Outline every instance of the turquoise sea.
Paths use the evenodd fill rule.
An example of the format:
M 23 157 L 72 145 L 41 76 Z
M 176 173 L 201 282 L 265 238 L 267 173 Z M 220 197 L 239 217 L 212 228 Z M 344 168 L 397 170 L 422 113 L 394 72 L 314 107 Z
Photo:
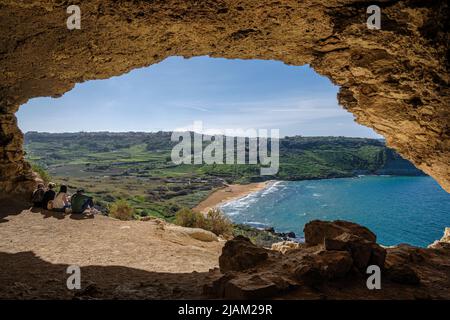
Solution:
M 243 198 L 222 205 L 222 209 L 234 222 L 250 224 L 257 227 L 272 226 L 279 232 L 294 231 L 298 237 L 303 237 L 303 227 L 308 221 L 316 219 L 327 220 L 334 220 L 339 219 L 356 222 L 367 227 L 377 234 L 378 242 L 384 245 L 392 245 L 400 243 L 406 243 L 424 247 L 442 237 L 445 227 L 450 227 L 450 194 L 446 193 L 433 179 L 427 176 L 411 177 L 387 176 L 363 176 L 356 178 L 351 178 L 299 181 L 279 181 L 275 182 L 265 189 L 251 194 Z

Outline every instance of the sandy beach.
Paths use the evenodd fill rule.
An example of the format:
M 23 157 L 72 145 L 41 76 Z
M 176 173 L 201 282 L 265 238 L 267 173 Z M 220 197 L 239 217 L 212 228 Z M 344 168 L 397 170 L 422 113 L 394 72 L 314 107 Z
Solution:
M 235 200 L 243 197 L 249 194 L 254 192 L 259 191 L 267 187 L 273 181 L 267 181 L 265 182 L 253 183 L 242 185 L 239 184 L 229 185 L 223 188 L 219 189 L 214 192 L 206 199 L 193 208 L 193 210 L 204 213 L 208 212 L 212 208 L 217 207 L 229 201 Z

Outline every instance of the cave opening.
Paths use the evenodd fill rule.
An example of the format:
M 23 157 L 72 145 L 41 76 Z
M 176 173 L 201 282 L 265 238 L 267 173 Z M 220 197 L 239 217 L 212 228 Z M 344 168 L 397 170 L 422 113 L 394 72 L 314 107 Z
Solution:
M 449 168 L 448 93 L 448 5 L 446 1 L 381 1 L 381 29 L 371 30 L 367 25 L 367 7 L 360 1 L 343 0 L 335 3 L 314 0 L 258 1 L 168 1 L 86 1 L 81 4 L 82 30 L 67 30 L 67 2 L 41 1 L 26 3 L 18 1 L 3 2 L 0 12 L 0 67 L 0 189 L 8 201 L 0 206 L 1 251 L 0 268 L 8 271 L 0 274 L 0 297 L 25 299 L 46 298 L 68 299 L 81 298 L 164 298 L 267 298 L 274 297 L 320 299 L 326 298 L 391 299 L 448 299 L 449 277 L 446 267 L 449 259 L 449 228 L 442 239 L 426 249 L 402 245 L 387 248 L 376 245 L 374 235 L 362 227 L 348 224 L 310 224 L 312 250 L 318 249 L 322 227 L 341 228 L 366 244 L 364 254 L 357 257 L 349 250 L 335 252 L 339 241 L 311 256 L 307 247 L 295 252 L 295 268 L 285 268 L 294 261 L 275 251 L 253 247 L 245 240 L 227 242 L 229 248 L 244 249 L 226 252 L 220 269 L 237 271 L 232 278 L 224 277 L 216 267 L 223 243 L 191 240 L 195 234 L 178 233 L 158 220 L 120 222 L 100 216 L 93 220 L 47 212 L 41 215 L 27 208 L 23 211 L 10 209 L 11 202 L 29 194 L 37 183 L 23 152 L 23 137 L 18 127 L 15 114 L 21 105 L 36 97 L 58 97 L 69 91 L 78 83 L 121 75 L 134 69 L 156 64 L 171 56 L 192 57 L 206 55 L 223 58 L 260 59 L 282 61 L 290 65 L 308 65 L 340 87 L 338 98 L 340 104 L 354 115 L 357 122 L 374 129 L 385 138 L 388 145 L 435 179 L 445 190 L 450 191 Z M 438 200 L 418 197 L 409 201 L 412 209 L 425 205 L 439 205 L 419 215 L 418 221 L 402 215 L 400 228 L 412 225 L 406 233 L 417 240 L 415 232 L 426 224 L 444 225 L 448 220 L 448 194 Z M 365 271 L 367 252 L 383 269 L 383 290 L 365 290 Z M 83 290 L 75 293 L 66 288 L 67 261 L 82 266 Z M 407 200 L 413 194 L 425 194 L 426 187 L 408 188 L 402 185 L 403 194 L 389 193 Z M 309 184 L 299 191 L 311 190 L 310 197 L 322 202 L 325 193 L 316 191 L 317 185 Z M 308 266 L 326 269 L 320 278 L 326 282 L 316 283 L 317 272 L 308 273 Z M 380 219 L 393 235 L 400 230 Z M 380 200 L 394 208 L 397 202 L 388 197 Z M 285 211 L 292 214 L 298 206 L 288 205 Z M 360 200 L 360 194 L 353 189 L 354 203 Z M 253 271 L 242 270 L 241 262 L 245 262 Z M 360 273 L 346 273 L 349 268 L 359 268 Z M 259 266 L 259 257 L 270 257 Z M 316 261 L 311 266 L 305 256 Z M 68 127 L 70 123 L 65 117 L 62 121 Z M 341 276 L 350 277 L 343 284 Z
M 274 228 L 282 234 L 295 234 L 301 241 L 304 225 L 313 218 L 328 220 L 345 219 L 365 224 L 377 232 L 386 245 L 407 242 L 423 246 L 438 238 L 446 224 L 440 223 L 410 233 L 418 219 L 425 225 L 430 224 L 430 217 L 422 212 L 438 211 L 438 216 L 443 216 L 448 207 L 448 197 L 434 181 L 386 146 L 383 138 L 372 130 L 354 122 L 353 115 L 339 106 L 337 99 L 338 87 L 306 66 L 289 66 L 276 61 L 215 59 L 206 56 L 188 59 L 173 57 L 153 66 L 136 70 L 122 76 L 80 84 L 60 98 L 36 98 L 21 107 L 17 114 L 19 127 L 25 132 L 25 150 L 34 170 L 60 185 L 68 185 L 71 193 L 82 187 L 95 197 L 97 208 L 106 214 L 117 201 L 126 200 L 137 218 L 154 216 L 173 222 L 177 213 L 184 208 L 205 210 L 209 193 L 226 184 L 250 184 L 278 180 L 255 195 L 222 205 L 221 209 L 236 223 L 263 229 Z M 276 174 L 261 176 L 255 164 L 246 165 L 240 164 L 212 163 L 174 164 L 171 151 L 175 146 L 170 133 L 174 131 L 226 136 L 226 130 L 246 131 L 257 128 L 276 129 L 280 132 L 280 164 Z M 425 202 L 415 206 L 412 201 L 425 189 Z M 403 223 L 399 232 L 400 218 L 409 214 L 411 223 Z M 378 180 L 364 184 L 364 176 L 376 175 Z M 391 175 L 410 177 L 392 183 Z M 347 178 L 334 185 L 326 185 L 334 178 Z M 432 208 L 429 203 L 443 203 L 442 207 Z M 289 201 L 289 197 L 298 193 L 304 195 Z M 247 153 L 251 143 L 249 138 L 246 142 Z M 362 181 L 362 185 L 355 183 L 355 177 Z M 361 188 L 371 189 L 365 195 Z

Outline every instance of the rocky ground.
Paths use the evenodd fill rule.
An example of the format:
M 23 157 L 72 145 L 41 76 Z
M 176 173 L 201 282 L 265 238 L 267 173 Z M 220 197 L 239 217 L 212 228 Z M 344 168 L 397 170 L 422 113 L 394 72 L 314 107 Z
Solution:
M 61 213 L 24 209 L 14 205 L 2 204 L 0 213 L 0 299 L 39 299 L 44 298 L 71 299 L 75 297 L 150 299 L 196 297 L 202 294 L 202 287 L 211 278 L 207 270 L 218 266 L 218 258 L 224 243 L 204 230 L 177 227 L 155 219 L 147 221 L 121 221 L 98 215 L 90 216 L 65 215 Z M 81 266 L 82 290 L 77 292 L 68 290 L 66 286 L 67 277 L 66 270 L 69 265 L 77 265 Z
M 290 299 L 450 299 L 450 229 L 446 228 L 446 235 L 428 248 L 418 248 L 403 244 L 393 247 L 384 248 L 376 243 L 376 235 L 366 228 L 353 223 L 342 221 L 327 222 L 316 220 L 305 225 L 305 244 L 284 243 L 272 246 L 273 250 L 257 247 L 243 237 L 238 237 L 226 243 L 219 261 L 223 275 L 205 288 L 205 293 L 215 297 L 235 299 L 275 298 Z M 368 290 L 367 281 L 372 272 L 367 274 L 368 267 L 374 265 L 380 267 L 381 283 L 381 290 Z
M 274 250 L 257 247 L 242 235 L 225 243 L 203 230 L 177 227 L 156 219 L 145 221 L 120 221 L 101 216 L 79 216 L 26 209 L 10 203 L 1 205 L 0 226 L 0 299 L 7 299 L 115 299 L 258 298 L 299 299 L 450 299 L 450 229 L 442 239 L 426 249 L 403 245 L 387 248 L 376 245 L 376 236 L 369 230 L 353 223 L 312 221 L 305 228 L 305 244 L 295 245 L 288 243 L 273 246 Z M 381 290 L 367 290 L 366 266 L 374 264 L 381 267 Z M 66 286 L 68 265 L 81 266 L 81 290 L 70 291 Z

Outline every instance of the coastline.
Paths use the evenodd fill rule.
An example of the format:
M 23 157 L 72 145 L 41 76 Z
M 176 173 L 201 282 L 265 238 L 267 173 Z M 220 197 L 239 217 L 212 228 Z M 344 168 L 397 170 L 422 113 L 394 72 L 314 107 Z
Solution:
M 311 181 L 322 180 L 339 179 L 358 178 L 364 176 L 390 176 L 403 176 L 401 175 L 371 174 L 362 174 L 360 175 L 354 175 L 334 177 L 320 177 L 307 179 L 289 180 L 272 180 L 261 182 L 245 184 L 231 184 L 212 192 L 209 196 L 194 207 L 193 210 L 199 212 L 206 214 L 209 210 L 220 206 L 232 201 L 234 201 L 244 197 L 252 193 L 260 191 L 269 187 L 277 182 L 284 181 Z
M 236 200 L 244 197 L 250 194 L 255 192 L 260 191 L 268 187 L 276 181 L 269 181 L 246 184 L 245 185 L 239 184 L 234 184 L 228 185 L 213 192 L 208 197 L 192 209 L 195 211 L 200 212 L 205 214 L 211 209 L 216 208 L 228 202 Z

